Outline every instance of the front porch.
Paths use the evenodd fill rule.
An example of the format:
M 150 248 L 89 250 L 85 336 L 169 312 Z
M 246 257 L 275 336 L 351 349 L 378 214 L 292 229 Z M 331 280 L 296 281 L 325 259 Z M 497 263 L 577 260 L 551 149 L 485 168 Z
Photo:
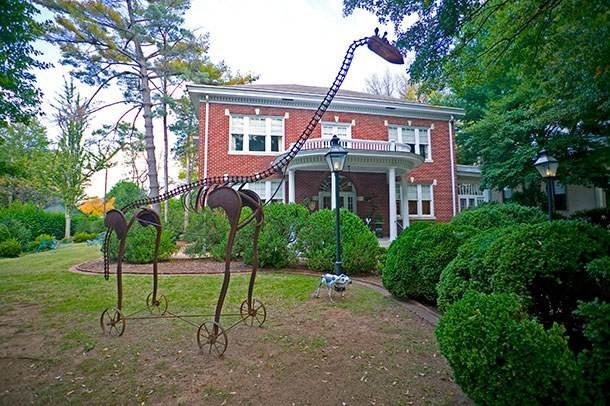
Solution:
M 387 237 L 391 242 L 398 234 L 399 227 L 409 227 L 409 207 L 407 193 L 408 173 L 423 163 L 423 158 L 419 155 L 412 153 L 410 145 L 387 141 L 341 139 L 341 143 L 348 151 L 346 166 L 340 177 L 339 185 L 335 185 L 334 178 L 329 171 L 324 156 L 330 146 L 330 139 L 309 139 L 290 165 L 287 172 L 287 203 L 303 203 L 312 210 L 323 209 L 333 209 L 338 205 L 355 213 L 364 220 L 379 237 Z M 339 187 L 340 197 L 339 202 L 335 201 L 335 187 Z

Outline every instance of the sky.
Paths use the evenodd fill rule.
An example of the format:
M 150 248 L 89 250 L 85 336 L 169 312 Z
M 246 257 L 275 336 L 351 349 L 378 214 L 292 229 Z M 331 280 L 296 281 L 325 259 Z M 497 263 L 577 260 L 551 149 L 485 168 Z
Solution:
M 388 39 L 393 40 L 393 27 L 381 25 L 373 14 L 359 9 L 349 16 L 343 16 L 342 1 L 336 0 L 192 0 L 192 6 L 186 17 L 186 24 L 189 28 L 209 33 L 210 43 L 209 55 L 215 63 L 222 60 L 235 72 L 259 74 L 258 84 L 297 84 L 329 87 L 339 68 L 346 50 L 353 40 L 372 35 L 375 27 L 389 32 Z M 40 41 L 37 46 L 43 53 L 42 59 L 53 64 L 52 68 L 36 72 L 38 83 L 44 95 L 42 110 L 46 113 L 42 120 L 47 127 L 51 138 L 57 136 L 57 129 L 52 120 L 52 104 L 63 83 L 62 77 L 67 77 L 70 69 L 60 64 L 60 53 L 57 47 Z M 407 67 L 389 64 L 362 47 L 357 53 L 342 89 L 365 90 L 365 79 L 374 74 L 382 74 L 387 70 L 393 73 L 403 73 Z M 123 112 L 123 108 L 117 107 L 99 111 L 92 119 L 91 128 L 95 129 L 105 123 L 114 123 Z M 127 177 L 128 173 L 123 157 L 118 156 L 114 167 L 108 171 L 108 188 L 118 181 Z M 104 192 L 104 173 L 97 173 L 87 190 L 88 196 L 102 196 Z M 155 122 L 155 142 L 158 167 L 162 166 L 163 143 L 160 122 Z M 96 99 L 103 104 L 120 99 L 119 89 L 115 87 L 102 92 Z M 170 187 L 180 183 L 177 177 L 178 167 L 175 162 L 170 162 Z M 79 84 L 83 96 L 90 96 L 94 89 Z M 175 138 L 170 133 L 170 149 Z M 141 120 L 136 124 L 143 130 L 143 124 Z M 158 179 L 162 184 L 162 170 Z M 49 18 L 48 13 L 41 16 Z

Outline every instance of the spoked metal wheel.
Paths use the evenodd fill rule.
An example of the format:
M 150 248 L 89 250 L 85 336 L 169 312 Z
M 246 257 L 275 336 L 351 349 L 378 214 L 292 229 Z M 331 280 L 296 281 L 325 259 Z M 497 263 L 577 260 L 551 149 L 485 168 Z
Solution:
M 100 325 L 103 332 L 105 334 L 115 337 L 121 336 L 124 332 L 125 328 L 125 320 L 124 316 L 120 310 L 107 308 L 103 312 L 100 318 Z
M 243 301 L 240 308 L 240 314 L 243 322 L 252 326 L 256 323 L 260 327 L 265 323 L 267 315 L 265 306 L 262 302 L 257 299 L 253 299 L 252 306 L 249 312 L 248 307 L 247 300 Z
M 214 353 L 220 358 L 226 350 L 228 343 L 228 339 L 225 331 L 220 324 L 213 321 L 203 322 L 197 331 L 197 342 L 202 352 L 207 351 L 208 355 Z
M 152 301 L 152 292 L 146 297 L 146 305 L 149 312 L 154 315 L 162 316 L 166 313 L 168 306 L 168 301 L 164 295 L 158 295 L 156 301 Z

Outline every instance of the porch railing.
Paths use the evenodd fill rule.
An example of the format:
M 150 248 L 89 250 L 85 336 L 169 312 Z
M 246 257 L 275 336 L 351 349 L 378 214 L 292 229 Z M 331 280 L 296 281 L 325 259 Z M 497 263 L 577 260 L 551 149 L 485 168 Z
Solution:
M 382 152 L 412 152 L 410 145 L 393 141 L 364 140 L 362 139 L 341 139 L 340 142 L 343 147 L 347 149 L 356 150 Z M 316 138 L 314 139 L 310 139 L 306 141 L 302 149 L 305 150 L 315 150 L 319 149 L 326 150 L 330 148 L 330 138 Z

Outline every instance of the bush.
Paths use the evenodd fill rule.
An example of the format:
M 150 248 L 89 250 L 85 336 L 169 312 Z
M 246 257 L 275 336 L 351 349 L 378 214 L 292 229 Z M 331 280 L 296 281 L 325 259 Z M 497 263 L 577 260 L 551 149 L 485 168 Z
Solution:
M 115 198 L 114 204 L 115 208 L 120 209 L 129 204 L 139 199 L 146 197 L 145 193 L 138 185 L 133 182 L 125 180 L 121 180 L 115 184 L 107 194 L 107 198 L 109 199 L 113 197 Z
M 436 334 L 441 350 L 452 368 L 457 382 L 467 395 L 477 404 L 566 404 L 579 403 L 579 385 L 581 377 L 575 358 L 570 351 L 561 326 L 555 325 L 546 330 L 527 314 L 518 296 L 510 294 L 494 294 L 490 295 L 474 292 L 470 292 L 448 309 L 439 322 Z
M 138 224 L 134 224 L 127 236 L 126 247 L 124 258 L 125 262 L 132 263 L 153 263 L 154 248 L 156 236 L 156 230 L 153 226 L 143 227 Z M 168 260 L 177 248 L 175 243 L 172 239 L 171 233 L 162 230 L 158 256 L 159 261 Z M 114 232 L 110 238 L 109 253 L 110 260 L 117 260 L 118 252 L 119 243 Z
M 497 203 L 489 203 L 472 209 L 463 211 L 454 217 L 451 223 L 457 225 L 470 226 L 482 230 L 498 227 L 504 227 L 527 223 L 532 224 L 545 222 L 547 219 L 546 215 L 538 208 L 522 206 L 514 203 L 501 204 Z
M 340 216 L 341 220 L 340 228 L 343 252 L 342 259 L 345 272 L 351 274 L 373 271 L 378 268 L 380 251 L 378 242 L 375 236 L 358 216 L 342 208 Z M 311 269 L 323 271 L 333 271 L 335 259 L 335 212 L 327 209 L 317 211 L 310 216 L 305 223 L 298 237 L 298 245 L 307 261 L 307 266 Z
M 163 222 L 163 228 L 172 234 L 176 238 L 180 238 L 183 234 L 185 232 L 184 227 L 184 214 L 185 212 L 182 203 L 179 199 L 171 199 L 166 202 L 169 204 L 168 217 L 167 221 L 164 221 L 164 206 L 161 207 L 161 219 Z M 189 218 L 193 216 L 192 213 Z
M 437 301 L 439 310 L 446 311 L 449 305 L 462 298 L 465 293 L 469 290 L 475 290 L 480 292 L 489 293 L 491 292 L 490 272 L 487 272 L 484 263 L 484 258 L 491 245 L 501 236 L 506 233 L 510 232 L 511 228 L 493 228 L 485 231 L 468 239 L 458 250 L 457 256 L 442 270 L 439 282 L 436 288 L 438 297 Z
M 73 238 L 73 242 L 76 243 L 80 243 L 85 242 L 89 240 L 94 239 L 96 238 L 98 234 L 94 233 L 76 233 Z
M 433 224 L 411 227 L 401 233 L 399 237 L 393 241 L 387 252 L 387 258 L 382 275 L 382 281 L 385 287 L 394 295 L 400 297 L 409 297 L 432 303 L 436 301 L 436 287 L 442 270 L 457 254 L 458 247 L 475 232 L 474 228 L 442 223 L 431 223 Z
M 23 204 L 19 202 L 14 202 L 8 207 L 0 209 L 0 223 L 10 219 L 18 221 L 31 231 L 31 235 L 48 234 L 52 235 L 59 239 L 64 237 L 65 222 L 64 215 L 60 213 L 49 213 L 31 204 Z
M 579 211 L 575 213 L 571 216 L 572 219 L 581 220 L 594 224 L 598 225 L 610 231 L 610 208 L 597 208 L 589 210 Z
M 74 231 L 75 235 L 79 233 L 89 233 L 98 234 L 106 230 L 103 217 L 97 216 L 87 216 L 83 214 L 77 214 L 72 218 L 73 226 Z
M 15 238 L 11 238 L 4 241 L 0 242 L 0 257 L 13 258 L 18 257 L 21 252 L 21 245 Z
M 309 211 L 303 205 L 293 204 L 272 203 L 264 207 L 264 222 L 259 235 L 258 248 L 258 258 L 260 267 L 284 268 L 297 263 L 297 249 L 296 245 L 297 237 L 309 215 Z M 252 264 L 252 238 L 254 230 L 254 220 L 244 229 L 238 233 L 238 250 L 243 252 L 244 263 Z
M 205 256 L 209 255 L 218 260 L 224 260 L 228 234 L 230 226 L 228 220 L 222 210 L 212 210 L 206 207 L 199 212 L 191 214 L 188 227 L 183 236 L 184 240 L 190 243 L 184 252 L 192 256 Z M 234 256 L 236 251 L 234 249 Z
M 27 246 L 28 242 L 30 242 L 32 237 L 31 231 L 19 221 L 11 218 L 8 218 L 3 220 L 0 224 L 0 242 L 10 239 L 14 239 L 18 241 L 23 249 Z

